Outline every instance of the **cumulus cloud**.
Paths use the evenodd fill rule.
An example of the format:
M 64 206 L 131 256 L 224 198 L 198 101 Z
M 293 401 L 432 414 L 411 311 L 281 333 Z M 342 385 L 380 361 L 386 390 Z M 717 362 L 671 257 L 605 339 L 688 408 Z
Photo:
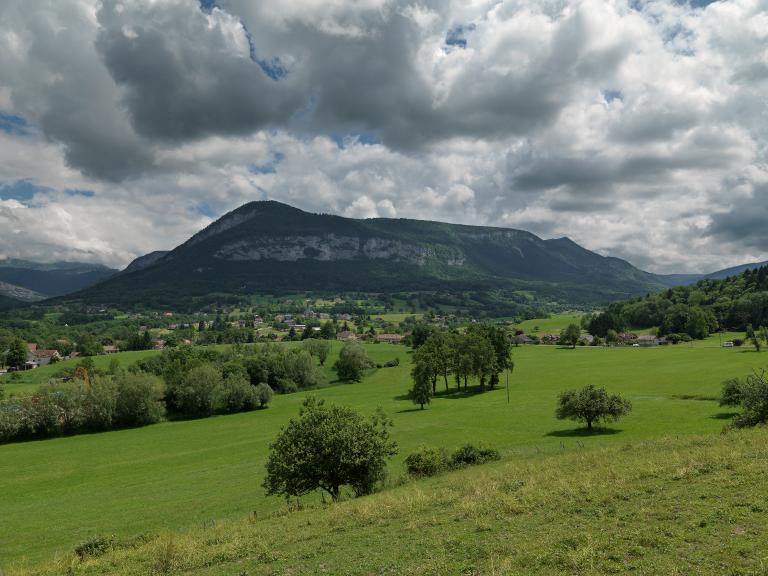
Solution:
M 174 246 L 215 217 L 249 200 L 274 198 L 311 210 L 357 217 L 412 217 L 525 228 L 545 236 L 568 236 L 590 248 L 659 272 L 703 271 L 768 256 L 768 239 L 759 223 L 768 216 L 768 191 L 765 167 L 768 144 L 768 2 L 764 0 L 695 1 L 649 0 L 479 0 L 472 2 L 432 0 L 296 1 L 76 0 L 5 1 L 0 6 L 0 241 L 3 254 L 38 258 L 75 257 L 119 265 L 144 252 Z

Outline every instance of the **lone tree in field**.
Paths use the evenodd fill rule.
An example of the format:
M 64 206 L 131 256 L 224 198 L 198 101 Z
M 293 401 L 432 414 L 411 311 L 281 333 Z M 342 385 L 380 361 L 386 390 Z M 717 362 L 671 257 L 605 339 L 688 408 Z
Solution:
M 304 340 L 303 346 L 313 357 L 317 357 L 321 366 L 323 366 L 331 349 L 330 341 L 311 338 Z
M 569 419 L 586 423 L 587 429 L 591 430 L 593 423 L 603 421 L 616 421 L 631 411 L 631 403 L 617 394 L 610 395 L 602 388 L 597 388 L 591 384 L 578 391 L 574 390 L 566 391 L 560 394 L 556 413 L 557 419 Z
M 255 393 L 256 399 L 259 403 L 259 407 L 263 409 L 272 401 L 273 395 L 273 391 L 271 387 L 267 384 L 262 382 L 258 384 L 255 388 Z
M 368 356 L 363 347 L 356 342 L 351 341 L 344 344 L 337 361 L 334 365 L 339 380 L 344 381 L 352 381 L 356 382 L 361 380 L 363 371 L 374 366 L 374 364 Z
M 425 405 L 430 403 L 433 392 L 432 381 L 432 374 L 428 366 L 423 364 L 416 364 L 413 369 L 412 373 L 414 384 L 412 389 L 409 394 L 414 404 L 420 404 L 422 411 Z
M 342 486 L 350 485 L 357 495 L 369 494 L 385 475 L 387 459 L 397 453 L 397 445 L 389 437 L 390 420 L 379 410 L 368 420 L 350 408 L 334 405 L 326 406 L 322 400 L 310 397 L 305 400 L 298 419 L 292 419 L 272 443 L 266 468 L 267 474 L 263 484 L 267 494 L 299 497 L 321 488 L 337 501 Z
M 579 339 L 581 335 L 581 330 L 579 325 L 572 323 L 562 330 L 560 336 L 560 342 L 565 345 L 569 345 L 574 349 L 578 343 Z

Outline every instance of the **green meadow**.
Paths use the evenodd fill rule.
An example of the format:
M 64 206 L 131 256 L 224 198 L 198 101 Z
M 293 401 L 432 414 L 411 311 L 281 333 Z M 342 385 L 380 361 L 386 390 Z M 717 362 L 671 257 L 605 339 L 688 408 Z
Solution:
M 576 452 L 656 438 L 720 433 L 731 415 L 715 402 L 722 380 L 768 365 L 768 354 L 744 349 L 722 349 L 717 337 L 692 345 L 651 348 L 578 348 L 571 350 L 544 345 L 514 348 L 515 368 L 508 387 L 480 394 L 442 394 L 425 410 L 419 410 L 405 397 L 410 385 L 410 353 L 406 347 L 367 343 L 369 354 L 379 363 L 399 356 L 400 367 L 372 370 L 361 383 L 330 386 L 316 391 L 278 396 L 267 410 L 200 420 L 169 422 L 143 428 L 0 446 L 0 568 L 37 563 L 71 552 L 75 545 L 95 535 L 114 534 L 119 540 L 169 530 L 184 530 L 251 514 L 260 517 L 285 508 L 284 500 L 265 497 L 261 485 L 268 446 L 280 428 L 297 413 L 307 393 L 369 413 L 380 405 L 394 420 L 393 434 L 401 449 L 389 468 L 393 483 L 404 474 L 402 463 L 407 453 L 424 444 L 454 448 L 466 442 L 485 443 L 500 450 L 505 461 Z M 592 383 L 629 397 L 634 407 L 631 415 L 597 434 L 586 436 L 572 423 L 554 418 L 555 401 L 559 391 Z M 324 370 L 330 381 L 333 354 Z

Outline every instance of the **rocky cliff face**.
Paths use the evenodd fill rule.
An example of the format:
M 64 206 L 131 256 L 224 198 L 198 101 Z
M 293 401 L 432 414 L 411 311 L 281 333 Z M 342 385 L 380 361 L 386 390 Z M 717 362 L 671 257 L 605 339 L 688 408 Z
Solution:
M 431 258 L 436 258 L 435 250 L 430 247 L 380 237 L 364 238 L 329 233 L 321 235 L 298 235 L 274 237 L 259 237 L 226 244 L 214 253 L 214 257 L 222 260 L 243 261 L 275 260 L 282 262 L 294 262 L 305 259 L 327 262 L 362 258 L 374 260 L 385 259 L 422 266 Z M 454 266 L 462 266 L 466 259 L 458 250 L 446 259 L 447 264 Z

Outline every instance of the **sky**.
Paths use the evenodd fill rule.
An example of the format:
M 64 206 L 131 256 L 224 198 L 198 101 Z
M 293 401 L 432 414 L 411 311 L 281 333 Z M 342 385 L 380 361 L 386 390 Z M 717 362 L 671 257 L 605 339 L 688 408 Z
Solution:
M 142 253 L 172 248 L 226 212 L 252 200 L 275 199 L 309 211 L 356 217 L 403 217 L 526 229 L 545 238 L 566 236 L 598 253 L 621 257 L 646 270 L 662 273 L 704 272 L 768 257 L 768 0 L 204 0 L 3 0 L 0 4 L 0 257 L 97 262 L 120 268 Z

